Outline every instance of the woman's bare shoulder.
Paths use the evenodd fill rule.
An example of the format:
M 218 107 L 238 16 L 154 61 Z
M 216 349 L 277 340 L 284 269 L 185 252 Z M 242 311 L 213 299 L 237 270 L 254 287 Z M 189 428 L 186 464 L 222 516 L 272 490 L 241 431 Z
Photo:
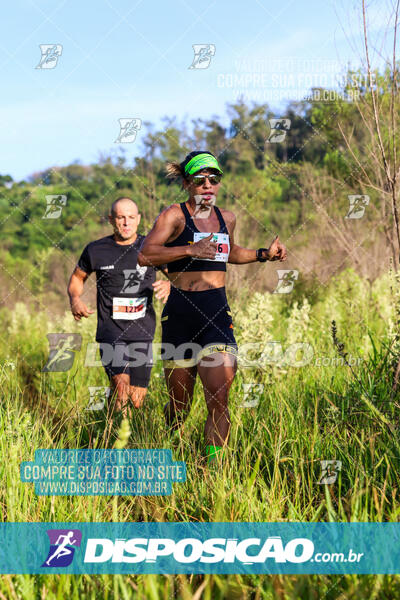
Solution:
M 234 223 L 236 222 L 236 218 L 235 214 L 231 211 L 226 209 L 220 208 L 220 210 L 225 221 L 229 223 Z
M 179 220 L 183 217 L 183 214 L 179 203 L 174 203 L 164 208 L 158 215 L 157 220 L 161 219 L 163 221 L 169 221 L 167 222 Z

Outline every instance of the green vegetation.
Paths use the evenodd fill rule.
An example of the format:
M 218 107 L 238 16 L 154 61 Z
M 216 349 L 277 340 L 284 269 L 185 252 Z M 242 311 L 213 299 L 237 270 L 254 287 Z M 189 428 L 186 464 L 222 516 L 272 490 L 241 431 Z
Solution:
M 360 99 L 357 103 L 346 100 L 347 89 L 332 102 L 291 102 L 281 115 L 274 115 L 267 105 L 247 106 L 243 103 L 228 105 L 226 118 L 193 121 L 191 127 L 172 118 L 164 118 L 164 128 L 158 131 L 149 123 L 145 123 L 141 141 L 142 156 L 129 165 L 122 148 L 112 157 L 102 157 L 98 164 L 87 166 L 76 163 L 33 174 L 28 181 L 14 182 L 6 175 L 0 176 L 0 218 L 2 238 L 0 282 L 10 291 L 10 301 L 25 300 L 30 291 L 35 300 L 39 289 L 36 268 L 40 265 L 46 286 L 45 304 L 60 312 L 64 309 L 65 283 L 83 247 L 88 241 L 109 233 L 107 218 L 109 206 L 116 197 L 126 194 L 136 201 L 142 214 L 141 232 L 147 233 L 158 213 L 169 204 L 186 198 L 177 184 L 166 181 L 164 170 L 166 160 L 180 160 L 193 148 L 208 149 L 217 154 L 225 174 L 218 199 L 219 205 L 233 210 L 238 217 L 237 240 L 243 246 L 267 246 L 277 231 L 297 260 L 302 280 L 311 278 L 311 273 L 323 273 L 323 282 L 339 269 L 352 266 L 372 280 L 388 267 L 388 258 L 392 255 L 397 269 L 397 258 L 394 250 L 393 209 L 389 183 L 385 178 L 371 112 L 371 89 L 359 86 Z M 390 79 L 387 73 L 376 76 L 379 83 L 379 113 L 382 140 L 386 151 L 388 168 L 393 169 L 389 158 L 400 152 L 398 135 L 393 137 L 389 112 L 390 98 Z M 369 194 L 370 200 L 363 219 L 346 219 L 350 194 Z M 269 118 L 278 116 L 290 119 L 291 125 L 282 143 L 267 143 L 270 132 Z M 48 195 L 66 195 L 67 202 L 58 218 L 44 218 Z M 273 286 L 267 275 L 257 277 L 256 290 L 271 290 Z M 244 267 L 231 284 L 240 289 L 248 275 L 248 268 Z M 382 252 L 382 244 L 385 248 L 381 264 L 371 260 L 371 255 Z M 361 245 L 365 251 L 350 254 L 351 249 Z M 400 114 L 396 97 L 395 118 Z M 358 74 L 349 72 L 349 81 Z M 15 284 L 23 278 L 23 287 Z
M 186 124 L 169 118 L 160 132 L 147 123 L 142 156 L 129 166 L 123 153 L 90 166 L 74 164 L 32 175 L 27 182 L 13 182 L 8 175 L 0 175 L 0 218 L 2 238 L 0 282 L 4 290 L 0 321 L 6 342 L 0 348 L 2 486 L 0 508 L 2 521 L 398 521 L 400 512 L 398 493 L 399 440 L 399 391 L 393 387 L 399 356 L 400 285 L 398 275 L 389 270 L 389 257 L 397 264 L 391 190 L 385 181 L 369 110 L 372 91 L 363 87 L 358 105 L 338 97 L 334 102 L 291 103 L 283 115 L 273 115 L 267 106 L 228 105 L 229 126 L 217 118 L 193 121 L 190 132 Z M 128 447 L 172 448 L 175 460 L 187 460 L 187 483 L 175 485 L 171 497 L 36 497 L 32 485 L 19 482 L 19 463 L 31 459 L 36 448 L 102 448 L 118 443 L 118 422 L 110 429 L 103 413 L 88 411 L 89 386 L 108 385 L 102 368 L 84 367 L 87 344 L 94 341 L 95 317 L 77 324 L 67 310 L 66 287 L 68 278 L 85 243 L 110 232 L 106 218 L 110 204 L 117 196 L 128 195 L 136 201 L 143 216 L 141 231 L 146 233 L 160 210 L 172 202 L 185 199 L 178 186 L 166 182 L 163 171 L 165 160 L 180 160 L 193 148 L 208 149 L 218 155 L 225 173 L 218 203 L 237 214 L 236 242 L 247 247 L 268 246 L 277 232 L 290 253 L 287 263 L 228 267 L 228 290 L 238 344 L 280 342 L 284 353 L 294 343 L 309 343 L 313 354 L 303 366 L 301 352 L 291 358 L 300 366 L 285 363 L 278 351 L 277 361 L 269 362 L 267 349 L 256 366 L 241 365 L 231 392 L 231 434 L 225 462 L 210 473 L 202 463 L 203 435 L 198 423 L 204 421 L 206 409 L 200 385 L 196 384 L 194 406 L 181 434 L 167 437 L 162 410 L 167 397 L 161 362 L 156 361 L 145 406 L 131 418 Z M 52 576 L 3 576 L 0 582 L 1 598 L 151 598 L 258 599 L 337 598 L 394 598 L 400 596 L 399 576 Z M 77 353 L 72 369 L 65 373 L 41 373 L 48 354 L 48 332 L 73 332 L 82 334 L 82 349 Z M 398 152 L 399 138 L 390 134 L 390 77 L 378 76 L 382 142 L 389 152 Z M 268 117 L 290 117 L 291 127 L 283 144 L 268 144 Z M 300 275 L 291 294 L 269 294 L 277 285 L 277 267 L 297 269 Z M 318 485 L 321 459 L 341 460 L 342 467 L 335 485 Z M 349 194 L 368 194 L 371 198 L 362 219 L 346 219 Z M 44 219 L 47 195 L 67 195 L 67 203 L 58 219 Z M 261 383 L 265 389 L 257 406 L 244 407 L 243 383 Z M 92 301 L 95 287 L 92 277 L 85 286 Z M 332 341 L 332 320 L 336 323 L 338 343 Z M 397 97 L 394 112 L 400 113 Z M 257 358 L 250 350 L 247 359 Z M 363 359 L 357 365 L 350 358 Z
M 197 382 L 193 408 L 182 433 L 171 438 L 165 433 L 162 409 L 167 394 L 160 360 L 156 362 L 145 406 L 130 421 L 131 436 L 126 447 L 172 447 L 175 460 L 187 460 L 187 483 L 175 484 L 172 497 L 39 497 L 34 494 L 33 485 L 19 482 L 19 465 L 22 460 L 33 460 L 35 448 L 113 447 L 118 437 L 118 424 L 111 430 L 105 425 L 103 412 L 87 411 L 89 385 L 108 385 L 102 367 L 84 367 L 87 343 L 94 340 L 94 318 L 76 324 L 69 313 L 55 324 L 44 313 L 30 314 L 22 303 L 16 306 L 13 314 L 5 308 L 0 319 L 9 344 L 1 349 L 1 385 L 3 400 L 0 422 L 3 482 L 0 507 L 2 521 L 397 521 L 400 511 L 397 479 L 400 444 L 398 428 L 398 392 L 391 393 L 398 339 L 394 332 L 400 308 L 398 294 L 391 296 L 390 287 L 399 284 L 392 272 L 380 278 L 371 286 L 350 269 L 330 283 L 323 299 L 311 305 L 305 300 L 290 306 L 284 294 L 256 294 L 245 304 L 241 297 L 231 301 L 239 344 L 257 341 L 264 345 L 273 340 L 281 343 L 284 351 L 295 342 L 310 342 L 313 352 L 303 367 L 262 360 L 263 368 L 241 366 L 231 393 L 232 430 L 225 462 L 210 473 L 201 460 L 204 439 L 199 425 L 205 418 L 205 405 L 200 386 Z M 334 598 L 397 597 L 400 583 L 399 577 L 261 576 L 75 576 L 3 576 L 0 593 L 13 598 L 94 598 L 103 593 L 105 598 L 192 598 L 197 590 L 204 589 L 204 598 L 292 598 L 319 597 Z M 82 349 L 77 353 L 72 369 L 65 373 L 40 373 L 48 356 L 46 333 L 54 331 L 80 332 L 82 336 Z M 321 459 L 340 460 L 343 464 L 336 483 L 329 486 L 318 485 Z M 261 382 L 266 387 L 257 407 L 243 408 L 242 383 Z M 332 341 L 332 320 L 336 321 L 337 335 L 352 366 L 343 365 Z M 299 352 L 296 359 L 300 365 L 304 356 Z M 358 365 L 349 357 L 362 359 Z

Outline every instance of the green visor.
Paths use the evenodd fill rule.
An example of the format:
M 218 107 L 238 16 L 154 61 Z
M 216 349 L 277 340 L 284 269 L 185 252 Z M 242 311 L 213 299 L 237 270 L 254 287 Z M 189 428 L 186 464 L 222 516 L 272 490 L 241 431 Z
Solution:
M 211 155 L 206 153 L 201 154 L 197 155 L 190 160 L 185 167 L 185 175 L 191 175 L 203 169 L 210 168 L 216 169 L 218 171 L 223 175 L 223 172 L 219 165 L 218 161 L 215 157 Z

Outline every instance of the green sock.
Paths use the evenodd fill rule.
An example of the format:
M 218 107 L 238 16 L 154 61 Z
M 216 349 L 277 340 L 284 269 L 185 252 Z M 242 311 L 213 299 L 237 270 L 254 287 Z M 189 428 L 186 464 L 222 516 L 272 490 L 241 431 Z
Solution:
M 215 460 L 217 456 L 218 453 L 222 450 L 222 446 L 207 445 L 206 448 L 207 461 L 208 463 L 209 464 Z

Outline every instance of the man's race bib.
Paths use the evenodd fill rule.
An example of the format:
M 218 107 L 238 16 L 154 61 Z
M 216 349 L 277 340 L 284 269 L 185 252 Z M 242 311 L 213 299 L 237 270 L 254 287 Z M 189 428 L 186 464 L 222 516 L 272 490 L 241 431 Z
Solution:
M 113 312 L 112 317 L 113 319 L 134 320 L 144 317 L 146 313 L 147 297 L 139 298 L 125 298 L 113 297 Z
M 198 259 L 201 260 L 206 260 L 222 262 L 227 262 L 228 260 L 230 249 L 229 235 L 224 233 L 215 233 L 211 241 L 218 243 L 217 251 L 214 259 Z M 194 232 L 194 242 L 197 242 L 205 237 L 209 236 L 211 233 L 201 232 Z

